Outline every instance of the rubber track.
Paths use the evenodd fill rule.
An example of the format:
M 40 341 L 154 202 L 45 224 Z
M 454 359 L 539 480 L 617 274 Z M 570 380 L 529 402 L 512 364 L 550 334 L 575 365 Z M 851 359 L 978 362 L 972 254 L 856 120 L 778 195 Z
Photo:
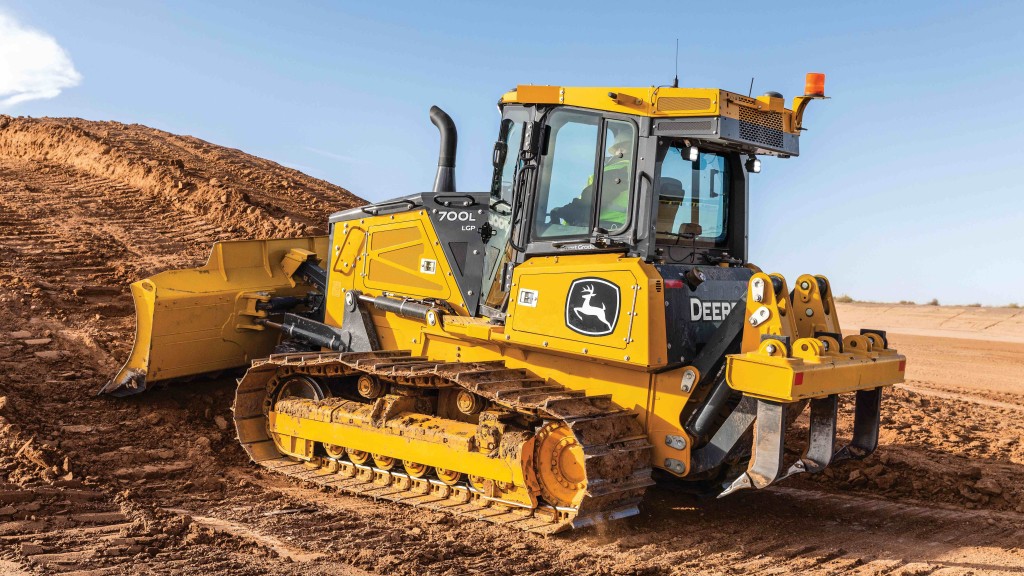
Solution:
M 466 482 L 451 487 L 436 480 L 411 478 L 406 474 L 343 461 L 297 462 L 278 453 L 268 435 L 239 439 L 254 461 L 261 465 L 294 478 L 355 494 L 455 513 L 536 533 L 548 534 L 637 514 L 638 504 L 646 488 L 651 485 L 650 446 L 634 413 L 616 405 L 606 396 L 590 396 L 531 376 L 524 370 L 507 369 L 502 362 L 443 363 L 412 356 L 406 351 L 382 351 L 366 353 L 319 353 L 283 354 L 256 361 L 239 383 L 235 407 L 235 420 L 266 419 L 265 399 L 274 377 L 295 374 L 330 377 L 370 374 L 401 384 L 425 387 L 461 387 L 474 392 L 508 409 L 567 424 L 583 447 L 588 482 L 587 495 L 578 508 L 556 508 L 544 505 L 532 510 L 492 500 Z

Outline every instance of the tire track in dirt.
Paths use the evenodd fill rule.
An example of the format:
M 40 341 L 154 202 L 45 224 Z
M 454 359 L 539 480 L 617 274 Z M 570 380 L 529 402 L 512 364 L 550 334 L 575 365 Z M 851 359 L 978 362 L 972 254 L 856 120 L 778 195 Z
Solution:
M 897 385 L 898 387 L 918 394 L 940 398 L 947 400 L 964 401 L 995 408 L 1014 411 L 1024 411 L 1024 405 L 1015 403 L 998 400 L 994 400 L 977 394 L 945 390 L 934 387 L 910 383 Z
M 955 573 L 962 569 L 996 573 L 1019 573 L 1024 554 L 1020 547 L 1020 514 L 978 511 L 965 514 L 953 507 L 938 507 L 925 503 L 894 502 L 874 497 L 784 488 L 722 500 L 705 500 L 661 486 L 651 490 L 640 517 L 548 539 L 526 538 L 501 528 L 449 519 L 442 515 L 418 511 L 414 517 L 400 507 L 383 502 L 368 513 L 357 499 L 332 497 L 310 487 L 297 486 L 272 477 L 258 477 L 248 480 L 285 498 L 280 507 L 315 506 L 316 512 L 283 518 L 274 523 L 274 533 L 313 550 L 339 550 L 339 556 L 367 562 L 365 548 L 373 547 L 377 555 L 366 568 L 388 573 L 467 573 L 526 574 L 801 573 L 820 574 Z M 359 517 L 369 514 L 382 520 L 373 524 L 391 529 L 351 532 Z M 234 522 L 261 523 L 258 514 L 235 516 Z M 311 525 L 323 527 L 314 534 L 308 532 Z M 249 477 L 240 469 L 231 475 Z M 214 514 L 230 513 L 221 507 Z

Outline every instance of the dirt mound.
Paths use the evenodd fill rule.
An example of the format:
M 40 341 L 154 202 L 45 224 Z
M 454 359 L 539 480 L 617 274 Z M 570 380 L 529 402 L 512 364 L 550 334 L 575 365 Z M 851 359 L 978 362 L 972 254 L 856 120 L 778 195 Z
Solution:
M 80 180 L 84 176 L 119 184 L 137 191 L 142 202 L 150 199 L 166 203 L 184 213 L 201 217 L 205 223 L 216 225 L 221 231 L 241 237 L 286 237 L 324 233 L 326 221 L 324 215 L 333 210 L 361 203 L 360 199 L 339 187 L 272 162 L 188 136 L 179 136 L 137 124 L 128 125 L 116 122 L 99 122 L 70 118 L 16 118 L 0 115 L 0 155 L 6 162 L 21 161 L 61 171 L 71 179 Z
M 203 264 L 215 240 L 324 234 L 328 213 L 358 205 L 362 201 L 339 187 L 242 152 L 137 125 L 69 119 L 31 119 L 0 116 L 0 250 L 4 255 L 0 278 L 0 573 L 114 568 L 131 559 L 139 571 L 186 572 L 200 566 L 221 573 L 290 573 L 274 548 L 193 521 L 188 511 L 164 509 L 182 503 L 166 491 L 197 496 L 224 494 L 224 465 L 245 465 L 244 457 L 229 450 L 225 458 L 218 454 L 235 441 L 225 425 L 230 421 L 230 386 L 215 396 L 203 387 L 177 389 L 175 397 L 156 395 L 143 402 L 113 402 L 93 395 L 130 349 L 135 321 L 127 284 L 165 269 Z

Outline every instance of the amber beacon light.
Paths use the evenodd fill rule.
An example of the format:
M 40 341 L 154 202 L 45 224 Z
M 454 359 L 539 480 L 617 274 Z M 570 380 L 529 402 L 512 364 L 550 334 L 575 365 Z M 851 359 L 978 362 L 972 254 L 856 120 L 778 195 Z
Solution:
M 806 75 L 805 86 L 805 96 L 824 96 L 825 74 L 821 73 L 809 73 Z

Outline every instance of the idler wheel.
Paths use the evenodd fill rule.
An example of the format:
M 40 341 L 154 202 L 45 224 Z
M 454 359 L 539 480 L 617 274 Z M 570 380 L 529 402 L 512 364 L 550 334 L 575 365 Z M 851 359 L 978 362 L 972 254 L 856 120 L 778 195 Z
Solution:
M 315 378 L 305 375 L 293 375 L 284 380 L 283 384 L 278 387 L 275 397 L 275 401 L 291 398 L 300 398 L 314 400 L 322 400 L 328 395 L 324 388 Z
M 268 410 L 276 406 L 278 402 L 293 398 L 319 401 L 329 396 L 329 391 L 314 378 L 308 375 L 294 374 L 282 379 L 281 383 L 273 387 L 271 393 L 264 399 L 264 409 Z M 306 440 L 285 436 L 271 431 L 270 435 L 279 452 L 293 459 L 306 460 L 311 456 L 313 442 Z

